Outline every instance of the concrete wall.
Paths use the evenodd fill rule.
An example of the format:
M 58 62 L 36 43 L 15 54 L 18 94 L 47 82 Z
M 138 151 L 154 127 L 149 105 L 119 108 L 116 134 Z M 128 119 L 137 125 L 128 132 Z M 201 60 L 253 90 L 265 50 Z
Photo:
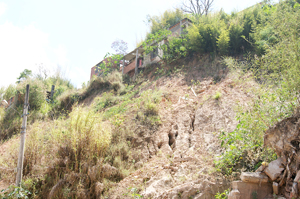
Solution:
M 98 73 L 96 73 L 95 68 L 96 70 L 96 66 L 95 66 L 91 68 L 90 81 L 95 74 L 97 77 Z
M 130 65 L 125 66 L 124 70 L 124 74 L 126 74 L 130 71 L 135 69 L 136 63 L 135 59 L 134 61 L 129 64 Z
M 103 60 L 97 64 L 97 65 L 92 67 L 91 69 L 90 80 L 91 80 L 94 75 L 98 76 L 99 74 L 100 73 L 95 71 L 97 70 L 95 70 L 97 66 L 101 64 L 103 62 L 108 62 L 108 59 L 110 58 L 107 58 Z M 120 63 L 115 63 L 117 64 L 114 64 L 113 63 L 112 68 L 114 68 L 118 69 L 120 65 Z

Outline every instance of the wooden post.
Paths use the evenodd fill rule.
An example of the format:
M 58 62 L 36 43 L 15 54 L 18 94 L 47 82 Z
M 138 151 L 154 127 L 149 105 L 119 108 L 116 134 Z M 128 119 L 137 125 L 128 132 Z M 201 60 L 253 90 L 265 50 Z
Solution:
M 180 22 L 180 34 L 179 35 L 183 34 L 182 33 L 182 19 Z
M 22 179 L 23 164 L 24 156 L 25 140 L 26 132 L 27 118 L 29 102 L 29 84 L 27 84 L 26 87 L 25 101 L 24 103 L 23 116 L 22 114 L 23 120 L 21 130 L 21 138 L 19 154 L 18 160 L 17 171 L 16 182 L 16 186 L 20 186 Z
M 122 71 L 122 75 L 124 75 L 125 61 L 125 55 L 123 58 L 123 64 Z
M 51 91 L 50 100 L 51 102 L 53 100 L 53 96 L 55 87 L 55 85 L 52 85 Z
M 136 65 L 135 69 L 134 80 L 136 77 L 137 74 L 138 76 L 138 49 L 137 47 L 136 54 Z

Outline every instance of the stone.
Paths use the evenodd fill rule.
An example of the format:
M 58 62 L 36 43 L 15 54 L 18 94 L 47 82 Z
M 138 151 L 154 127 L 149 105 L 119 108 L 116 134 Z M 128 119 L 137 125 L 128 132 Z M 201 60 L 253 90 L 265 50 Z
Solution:
M 268 175 L 267 177 L 264 173 L 256 172 L 242 172 L 241 176 L 240 177 L 243 182 L 260 183 L 267 183 L 268 181 Z
M 231 184 L 232 189 L 234 190 L 238 190 L 240 193 L 240 199 L 250 199 L 254 198 L 259 199 L 263 199 L 269 195 L 270 194 L 272 194 L 272 184 L 270 183 L 263 183 L 257 184 L 259 183 L 254 183 L 239 181 L 233 181 Z M 230 199 L 234 199 L 232 198 L 227 198 Z
M 278 195 L 279 191 L 279 186 L 277 182 L 273 182 L 273 186 L 272 184 L 273 189 L 273 193 L 277 195 Z
M 264 170 L 264 173 L 268 175 L 271 179 L 273 181 L 275 181 L 280 175 L 284 169 L 283 165 L 282 167 L 283 162 L 282 158 L 278 158 L 278 159 L 273 161 L 269 163 L 268 167 Z
M 104 184 L 99 182 L 96 182 L 95 186 L 95 190 L 97 198 L 100 198 L 102 193 L 104 189 Z
M 229 199 L 241 199 L 241 197 L 239 196 L 241 196 L 240 192 L 236 189 L 234 189 L 229 193 L 228 198 Z
M 266 167 L 266 165 L 262 165 L 254 172 L 263 172 Z

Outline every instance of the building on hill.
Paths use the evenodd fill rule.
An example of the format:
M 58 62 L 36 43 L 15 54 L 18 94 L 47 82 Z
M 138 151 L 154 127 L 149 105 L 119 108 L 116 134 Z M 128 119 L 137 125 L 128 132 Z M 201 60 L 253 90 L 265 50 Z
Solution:
M 90 81 L 93 77 L 94 76 L 101 76 L 102 74 L 102 72 L 99 67 L 101 64 L 105 62 L 105 63 L 109 62 L 110 57 L 107 57 L 91 68 Z M 115 63 L 117 64 L 114 64 L 110 67 L 117 69 L 120 67 L 120 63 Z
M 161 57 L 163 56 L 163 51 L 157 48 L 152 52 L 146 55 L 144 55 L 145 50 L 144 50 L 142 46 L 139 46 L 129 53 L 125 55 L 123 57 L 121 62 L 113 65 L 113 67 L 117 69 L 118 67 L 122 72 L 122 74 L 127 74 L 131 77 L 138 73 L 138 69 L 146 67 L 148 65 L 159 62 Z M 174 25 L 168 28 L 172 33 L 170 36 L 179 36 L 183 34 L 184 34 L 184 29 L 185 29 L 192 23 L 190 19 L 184 18 Z M 109 58 L 106 58 L 91 68 L 91 73 L 90 78 L 91 80 L 94 75 L 99 76 L 102 74 L 98 67 L 101 63 L 105 62 Z M 167 41 L 164 40 L 159 43 L 163 44 Z
M 142 46 L 140 46 L 135 49 L 123 57 L 123 60 L 130 62 L 127 66 L 126 63 L 124 69 L 122 69 L 122 74 L 127 74 L 132 77 L 138 72 L 138 68 L 143 68 L 147 66 L 148 65 L 159 62 L 161 57 L 163 56 L 163 52 L 162 50 L 157 48 L 152 52 L 146 55 L 143 55 L 145 51 Z M 184 18 L 174 25 L 167 29 L 173 33 L 169 36 L 180 36 L 180 35 L 184 34 L 184 29 L 185 29 L 192 23 L 190 19 Z M 159 43 L 163 44 L 167 41 L 164 40 Z

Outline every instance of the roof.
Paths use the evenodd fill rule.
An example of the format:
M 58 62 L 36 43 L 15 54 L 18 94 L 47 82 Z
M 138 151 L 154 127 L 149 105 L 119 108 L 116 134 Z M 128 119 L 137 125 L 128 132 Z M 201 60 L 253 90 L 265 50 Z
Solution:
M 124 56 L 123 59 L 127 60 L 131 60 L 135 58 L 136 56 L 136 52 L 138 48 L 138 53 L 141 54 L 145 51 L 142 46 L 143 45 L 140 46 L 136 48 L 132 51 Z
M 186 18 L 185 18 L 181 20 L 174 25 L 169 28 L 169 30 L 180 24 L 181 21 L 185 21 L 186 20 L 190 22 L 192 22 L 190 19 Z

